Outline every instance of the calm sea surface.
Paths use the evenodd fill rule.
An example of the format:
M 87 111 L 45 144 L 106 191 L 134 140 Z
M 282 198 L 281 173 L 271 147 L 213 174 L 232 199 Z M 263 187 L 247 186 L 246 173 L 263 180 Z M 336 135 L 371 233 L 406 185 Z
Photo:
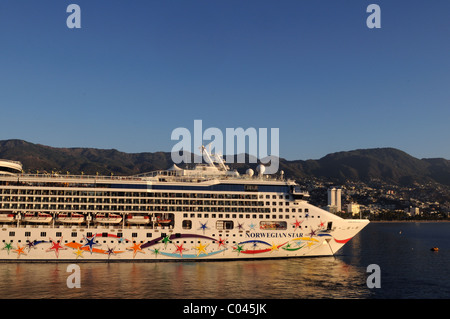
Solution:
M 379 298 L 383 299 L 402 298 L 450 298 L 450 223 L 371 223 L 341 250 L 336 257 L 255 261 L 204 262 L 194 263 L 169 262 L 151 263 L 79 263 L 81 270 L 81 288 L 68 288 L 66 282 L 70 274 L 67 270 L 68 263 L 0 263 L 0 299 L 36 299 L 45 298 L 72 299 L 108 299 L 112 298 L 131 299 L 260 299 L 321 299 L 325 298 L 364 299 Z M 368 288 L 366 282 L 368 277 L 367 266 L 376 263 L 381 269 L 380 283 L 382 288 Z M 439 252 L 429 251 L 432 246 L 439 246 Z

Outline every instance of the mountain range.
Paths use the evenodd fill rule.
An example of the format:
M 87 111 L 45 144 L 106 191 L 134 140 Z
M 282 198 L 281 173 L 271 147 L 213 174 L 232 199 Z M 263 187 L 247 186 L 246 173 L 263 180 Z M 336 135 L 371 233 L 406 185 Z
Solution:
M 374 179 L 382 180 L 388 183 L 403 185 L 411 185 L 415 183 L 427 183 L 432 182 L 450 186 L 450 160 L 439 158 L 418 159 L 400 150 L 393 148 L 374 148 L 372 149 L 362 149 L 332 153 L 316 160 L 295 160 L 291 161 L 280 158 L 280 170 L 284 171 L 286 176 L 298 180 L 314 178 L 335 183 L 343 183 L 347 181 L 358 181 L 367 182 Z M 127 153 L 112 149 L 80 148 L 57 148 L 15 139 L 0 141 L 0 158 L 18 161 L 22 162 L 25 172 L 45 171 L 50 172 L 54 171 L 63 173 L 78 174 L 96 174 L 133 175 L 150 171 L 169 168 L 173 164 L 170 152 L 159 152 Z M 231 164 L 230 167 L 236 169 L 242 173 L 248 168 L 255 168 L 257 164 Z

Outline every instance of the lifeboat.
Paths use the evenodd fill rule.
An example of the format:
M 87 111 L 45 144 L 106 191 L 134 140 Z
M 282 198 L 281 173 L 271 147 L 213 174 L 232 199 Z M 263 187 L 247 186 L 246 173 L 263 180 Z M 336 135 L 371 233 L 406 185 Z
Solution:
M 0 216 L 0 222 L 10 222 L 14 221 L 15 217 L 15 215 L 11 213 L 1 213 Z
M 44 213 L 37 212 L 33 213 L 25 213 L 22 218 L 22 219 L 24 222 L 36 223 L 50 223 L 52 220 L 53 219 L 51 215 L 47 213 Z
M 156 219 L 156 223 L 163 224 L 167 224 L 171 222 L 172 221 L 171 219 L 157 218 Z
M 57 215 L 57 221 L 63 223 L 82 223 L 84 220 L 84 215 L 77 213 L 61 213 Z
M 148 215 L 142 215 L 132 214 L 128 214 L 126 218 L 127 223 L 132 224 L 146 224 L 150 223 L 150 219 Z
M 95 216 L 94 221 L 100 223 L 113 224 L 117 224 L 121 222 L 122 221 L 122 217 L 118 214 L 110 213 L 97 213 Z
M 168 218 L 168 214 L 163 214 L 157 213 L 153 218 L 152 216 L 152 221 L 156 223 L 157 224 L 159 224 L 163 225 L 168 224 L 172 222 L 172 219 Z

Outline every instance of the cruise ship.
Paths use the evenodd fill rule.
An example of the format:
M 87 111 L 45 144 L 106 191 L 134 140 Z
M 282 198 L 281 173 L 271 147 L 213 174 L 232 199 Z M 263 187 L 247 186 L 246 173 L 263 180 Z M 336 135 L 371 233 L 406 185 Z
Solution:
M 255 172 L 250 169 L 241 174 L 229 168 L 220 157 L 186 170 L 175 165 L 169 169 L 132 176 L 69 175 L 52 173 L 24 174 L 21 162 L 0 159 L 0 261 L 62 261 L 77 262 L 90 261 L 121 262 L 144 261 L 174 261 L 229 260 L 324 256 L 332 256 L 365 227 L 370 221 L 361 219 L 343 219 L 329 212 L 308 203 L 308 194 L 294 181 L 286 178 L 283 173 L 270 176 L 264 173 L 264 165 L 259 165 Z M 210 155 L 203 149 L 209 159 Z

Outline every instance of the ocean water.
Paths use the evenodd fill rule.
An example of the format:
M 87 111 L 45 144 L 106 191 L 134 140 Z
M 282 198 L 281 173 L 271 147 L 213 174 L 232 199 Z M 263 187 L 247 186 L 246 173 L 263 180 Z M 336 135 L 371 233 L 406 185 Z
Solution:
M 80 270 L 80 288 L 68 288 L 67 281 L 71 273 L 67 271 L 68 263 L 0 263 L 0 298 L 5 299 L 181 299 L 366 299 L 450 299 L 450 223 L 401 223 L 388 223 L 371 223 L 345 246 L 335 257 L 329 257 L 268 260 L 184 263 L 179 262 L 129 263 L 78 263 Z M 368 272 L 368 265 L 379 265 L 379 288 L 369 288 L 366 281 L 373 272 Z M 441 248 L 437 253 L 429 250 L 434 246 Z

